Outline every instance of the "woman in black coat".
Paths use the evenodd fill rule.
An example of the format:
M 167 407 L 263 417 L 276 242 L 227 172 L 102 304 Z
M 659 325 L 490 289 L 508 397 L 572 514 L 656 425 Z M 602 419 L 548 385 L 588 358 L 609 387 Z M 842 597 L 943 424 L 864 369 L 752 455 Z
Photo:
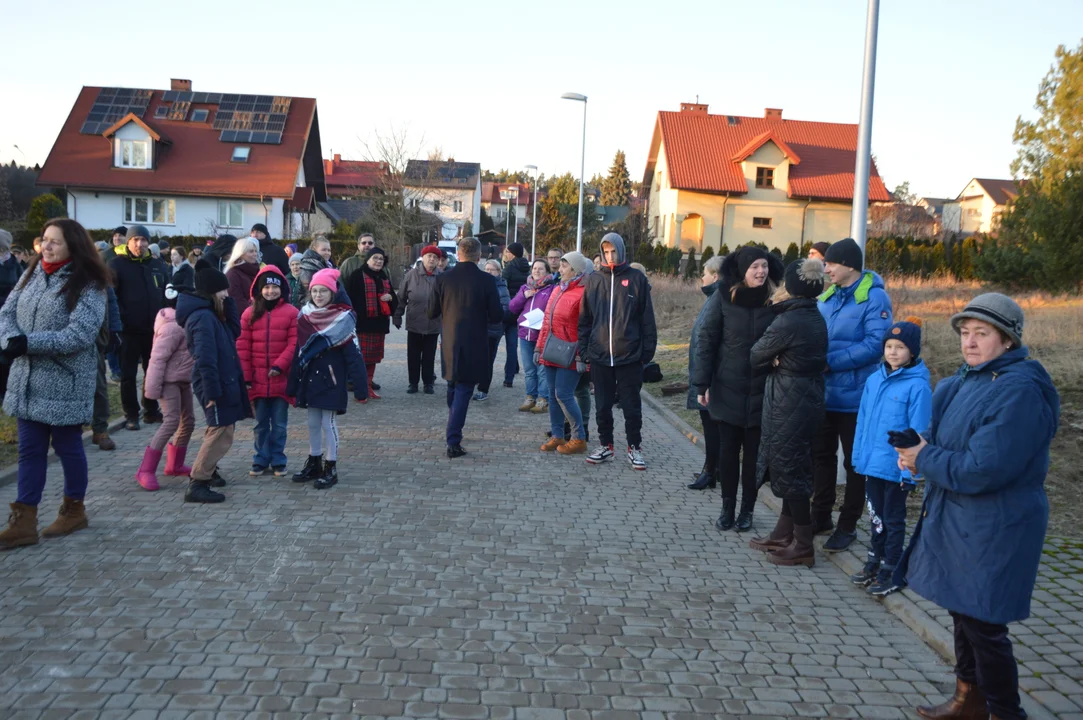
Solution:
M 763 403 L 760 446 L 757 467 L 757 486 L 770 482 L 772 492 L 783 501 L 782 511 L 775 528 L 769 535 L 753 539 L 750 547 L 768 552 L 771 563 L 783 565 L 814 565 L 813 528 L 810 517 L 810 498 L 813 490 L 812 447 L 817 428 L 822 424 L 825 410 L 824 371 L 827 365 L 828 329 L 815 300 L 824 287 L 824 269 L 821 261 L 810 258 L 793 262 L 786 270 L 784 287 L 774 296 L 772 310 L 777 317 L 751 351 L 751 361 L 754 367 L 769 371 Z
M 751 527 L 757 491 L 756 480 L 756 464 L 759 450 L 761 411 L 768 368 L 753 368 L 750 355 L 753 346 L 765 332 L 775 317 L 769 301 L 783 277 L 783 266 L 779 258 L 754 246 L 746 246 L 726 257 L 721 266 L 721 286 L 707 302 L 696 336 L 696 354 L 692 372 L 692 384 L 697 390 L 699 404 L 705 406 L 713 419 L 719 423 L 719 462 L 723 507 L 715 526 L 721 532 L 735 527 L 739 533 Z M 742 489 L 741 515 L 735 521 L 734 517 L 739 479 Z
M 390 332 L 391 318 L 399 303 L 396 292 L 384 271 L 387 253 L 378 247 L 374 247 L 365 254 L 365 262 L 358 272 L 351 273 L 345 283 L 345 289 L 356 314 L 356 328 L 358 343 L 365 361 L 369 387 L 367 396 L 378 400 L 381 396 L 376 392 L 380 387 L 374 382 L 376 367 L 383 360 L 385 352 L 385 336 Z

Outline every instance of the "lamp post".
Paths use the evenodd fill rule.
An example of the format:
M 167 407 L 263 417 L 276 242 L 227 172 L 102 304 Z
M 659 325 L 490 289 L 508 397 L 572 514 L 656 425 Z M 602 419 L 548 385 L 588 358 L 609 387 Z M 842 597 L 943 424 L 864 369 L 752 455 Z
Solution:
M 871 146 L 871 133 L 875 77 L 879 0 L 868 0 L 860 116 L 855 166 L 855 180 L 851 224 L 851 235 L 864 253 L 866 242 Z
M 507 236 L 510 232 L 510 201 L 514 196 L 517 200 L 518 192 L 518 188 L 516 185 L 514 192 L 510 189 L 505 189 L 500 191 L 501 198 L 507 200 L 506 228 L 505 233 L 505 249 L 508 245 L 507 240 Z M 516 228 L 516 238 L 517 236 L 517 226 Z
M 536 222 L 537 200 L 538 169 L 536 165 L 525 165 L 526 169 L 533 172 L 534 177 L 533 180 L 533 199 L 532 222 L 531 262 L 533 263 L 535 257 L 536 241 Z
M 579 187 L 579 195 L 576 248 L 577 252 L 581 252 L 582 248 L 583 211 L 584 191 L 585 153 L 586 116 L 587 102 L 587 96 L 580 94 L 571 92 L 562 94 L 561 99 L 583 102 L 583 125 L 581 159 L 581 169 Z

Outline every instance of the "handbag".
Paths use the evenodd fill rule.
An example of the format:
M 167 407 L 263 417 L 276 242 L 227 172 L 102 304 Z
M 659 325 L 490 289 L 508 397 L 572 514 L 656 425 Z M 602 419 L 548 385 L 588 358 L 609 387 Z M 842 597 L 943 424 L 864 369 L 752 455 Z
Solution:
M 553 302 L 553 308 L 549 315 L 550 331 L 541 355 L 541 359 L 548 363 L 564 368 L 569 369 L 574 366 L 577 347 L 577 343 L 560 339 L 553 333 L 553 317 L 558 302 Z

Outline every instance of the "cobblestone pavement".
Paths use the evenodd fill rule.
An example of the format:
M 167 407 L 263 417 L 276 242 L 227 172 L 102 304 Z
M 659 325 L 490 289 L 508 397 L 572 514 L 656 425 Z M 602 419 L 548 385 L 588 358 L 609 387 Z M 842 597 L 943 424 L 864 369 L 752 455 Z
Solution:
M 655 411 L 643 408 L 649 471 L 636 473 L 623 460 L 600 467 L 537 452 L 547 422 L 515 409 L 522 399 L 522 377 L 513 391 L 496 385 L 488 403 L 472 403 L 464 443 L 471 455 L 452 462 L 443 457 L 444 396 L 405 395 L 404 335 L 395 333 L 377 373 L 384 399 L 353 407 L 341 423 L 340 484 L 325 493 L 278 478 L 249 478 L 251 423 L 244 424 L 222 470 L 231 481 L 226 504 L 186 506 L 180 479 L 163 479 L 161 492 L 144 493 L 132 479 L 150 430 L 119 434 L 116 454 L 91 450 L 90 530 L 0 555 L 0 718 L 370 717 L 512 718 L 516 720 L 758 717 L 907 718 L 916 704 L 941 697 L 952 681 L 948 667 L 894 616 L 857 589 L 829 562 L 809 569 L 776 568 L 746 546 L 747 537 L 713 530 L 718 496 L 682 490 L 703 456 Z M 53 465 L 40 522 L 49 523 L 60 496 L 60 466 Z M 296 421 L 290 431 L 291 471 L 306 455 L 306 427 Z M 761 531 L 774 521 L 760 504 L 756 524 Z M 0 489 L 5 503 L 16 497 L 11 485 Z

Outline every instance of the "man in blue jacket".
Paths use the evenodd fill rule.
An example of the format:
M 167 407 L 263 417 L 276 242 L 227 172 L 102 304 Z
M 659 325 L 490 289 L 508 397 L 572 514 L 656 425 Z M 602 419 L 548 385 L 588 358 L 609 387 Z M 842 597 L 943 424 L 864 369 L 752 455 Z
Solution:
M 860 403 L 866 381 L 875 371 L 883 356 L 883 338 L 892 321 L 892 307 L 882 279 L 874 272 L 864 271 L 862 250 L 853 239 L 847 238 L 831 245 L 825 256 L 825 270 L 833 284 L 819 299 L 819 308 L 827 323 L 829 335 L 826 376 L 826 416 L 814 444 L 814 486 L 811 508 L 812 522 L 818 533 L 835 530 L 822 549 L 830 553 L 846 549 L 856 537 L 856 526 L 865 506 L 865 478 L 855 472 L 852 461 L 854 440 Z M 837 528 L 832 525 L 831 515 L 835 504 L 838 469 L 837 450 L 841 442 L 843 449 L 846 486 Z

